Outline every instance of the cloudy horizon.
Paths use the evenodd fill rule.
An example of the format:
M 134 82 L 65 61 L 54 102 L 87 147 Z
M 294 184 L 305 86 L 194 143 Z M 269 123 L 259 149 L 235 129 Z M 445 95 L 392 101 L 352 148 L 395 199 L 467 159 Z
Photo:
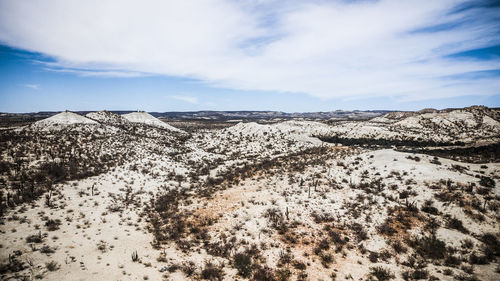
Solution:
M 277 1 L 273 0 L 237 1 L 216 0 L 190 1 L 22 1 L 0 0 L 0 111 L 11 112 L 54 110 L 143 109 L 148 111 L 233 110 L 326 111 L 340 109 L 362 109 L 415 110 L 428 107 L 441 108 L 475 105 L 500 106 L 500 5 L 494 1 L 443 0 L 439 1 L 386 0 L 374 1 Z

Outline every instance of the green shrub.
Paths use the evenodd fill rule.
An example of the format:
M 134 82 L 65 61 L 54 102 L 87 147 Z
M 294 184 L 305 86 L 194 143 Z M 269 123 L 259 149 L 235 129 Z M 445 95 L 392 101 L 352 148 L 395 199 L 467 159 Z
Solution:
M 29 243 L 41 243 L 43 242 L 43 238 L 40 232 L 39 234 L 37 234 L 31 235 L 26 238 L 26 241 Z
M 201 275 L 202 279 L 211 280 L 216 280 L 220 281 L 223 280 L 224 273 L 222 269 L 222 267 L 219 267 L 215 265 L 211 262 L 207 262 L 206 261 L 205 266 L 201 272 Z
M 59 264 L 57 262 L 53 261 L 45 263 L 45 265 L 47 269 L 47 270 L 51 271 L 55 271 L 59 269 Z
M 488 257 L 488 259 L 492 260 L 496 255 L 496 257 L 500 257 L 500 242 L 497 237 L 493 234 L 492 233 L 483 234 L 480 240 L 485 244 L 483 248 L 483 254 Z
M 447 226 L 452 229 L 455 229 L 463 233 L 469 233 L 469 231 L 463 226 L 463 222 L 460 220 L 454 217 L 452 218 L 450 218 L 447 223 Z
M 260 267 L 256 269 L 253 275 L 253 280 L 258 281 L 275 281 L 277 280 L 275 276 L 274 271 L 270 268 L 266 266 L 264 267 Z
M 495 181 L 489 177 L 483 176 L 482 176 L 479 183 L 482 186 L 491 188 L 495 187 Z
M 370 270 L 370 275 L 376 278 L 377 278 L 378 281 L 386 281 L 391 279 L 395 277 L 390 270 L 382 267 L 371 267 Z
M 281 281 L 285 281 L 290 280 L 290 278 L 292 275 L 291 271 L 287 269 L 280 269 L 275 272 L 276 278 L 276 280 Z
M 52 231 L 58 230 L 60 225 L 61 225 L 61 221 L 59 219 L 53 220 L 54 219 L 50 219 L 46 221 L 45 225 L 47 228 L 47 230 Z
M 446 246 L 445 242 L 440 240 L 434 235 L 431 236 L 418 238 L 411 242 L 412 246 L 415 248 L 418 254 L 425 258 L 436 259 L 441 259 L 445 257 L 446 251 Z
M 238 253 L 234 255 L 233 260 L 233 264 L 234 266 L 237 270 L 239 275 L 246 278 L 250 277 L 252 272 L 253 267 L 252 258 L 250 255 L 243 253 Z

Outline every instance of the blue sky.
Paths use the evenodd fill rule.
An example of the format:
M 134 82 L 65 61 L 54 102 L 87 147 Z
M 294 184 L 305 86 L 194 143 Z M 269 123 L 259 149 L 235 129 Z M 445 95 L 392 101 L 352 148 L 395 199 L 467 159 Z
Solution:
M 290 112 L 311 111 L 388 109 L 393 110 L 415 110 L 431 107 L 435 108 L 460 107 L 479 104 L 494 107 L 500 107 L 500 9 L 496 1 L 287 1 L 285 6 L 274 0 L 246 1 L 207 0 L 191 4 L 184 1 L 136 1 L 109 1 L 108 6 L 90 0 L 81 2 L 48 0 L 41 6 L 35 1 L 18 1 L 0 0 L 0 112 L 23 112 L 68 110 L 124 110 L 173 111 L 212 110 L 277 110 Z

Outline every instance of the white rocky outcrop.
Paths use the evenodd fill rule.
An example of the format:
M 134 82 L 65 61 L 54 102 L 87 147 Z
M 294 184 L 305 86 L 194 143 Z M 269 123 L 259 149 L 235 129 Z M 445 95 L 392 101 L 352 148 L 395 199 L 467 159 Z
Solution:
M 139 123 L 164 129 L 177 132 L 185 132 L 165 123 L 146 112 L 134 112 L 132 113 L 122 115 L 124 118 L 131 122 L 135 123 Z
M 112 112 L 107 111 L 103 110 L 105 111 L 100 111 L 88 113 L 86 116 L 87 117 L 102 123 L 113 125 L 121 125 L 129 123 L 127 119 L 120 115 Z

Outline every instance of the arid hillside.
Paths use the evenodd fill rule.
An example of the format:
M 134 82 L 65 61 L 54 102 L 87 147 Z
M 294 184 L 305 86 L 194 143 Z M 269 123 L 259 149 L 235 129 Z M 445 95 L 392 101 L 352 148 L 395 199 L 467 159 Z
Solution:
M 500 280 L 500 110 L 480 107 L 449 110 L 425 110 L 418 112 L 392 112 L 367 120 L 342 120 L 225 123 L 221 121 L 182 121 L 182 129 L 162 121 L 145 112 L 137 112 L 120 115 L 106 111 L 88 113 L 84 116 L 73 112 L 63 112 L 42 120 L 5 126 L 0 132 L 0 280 L 348 280 Z

